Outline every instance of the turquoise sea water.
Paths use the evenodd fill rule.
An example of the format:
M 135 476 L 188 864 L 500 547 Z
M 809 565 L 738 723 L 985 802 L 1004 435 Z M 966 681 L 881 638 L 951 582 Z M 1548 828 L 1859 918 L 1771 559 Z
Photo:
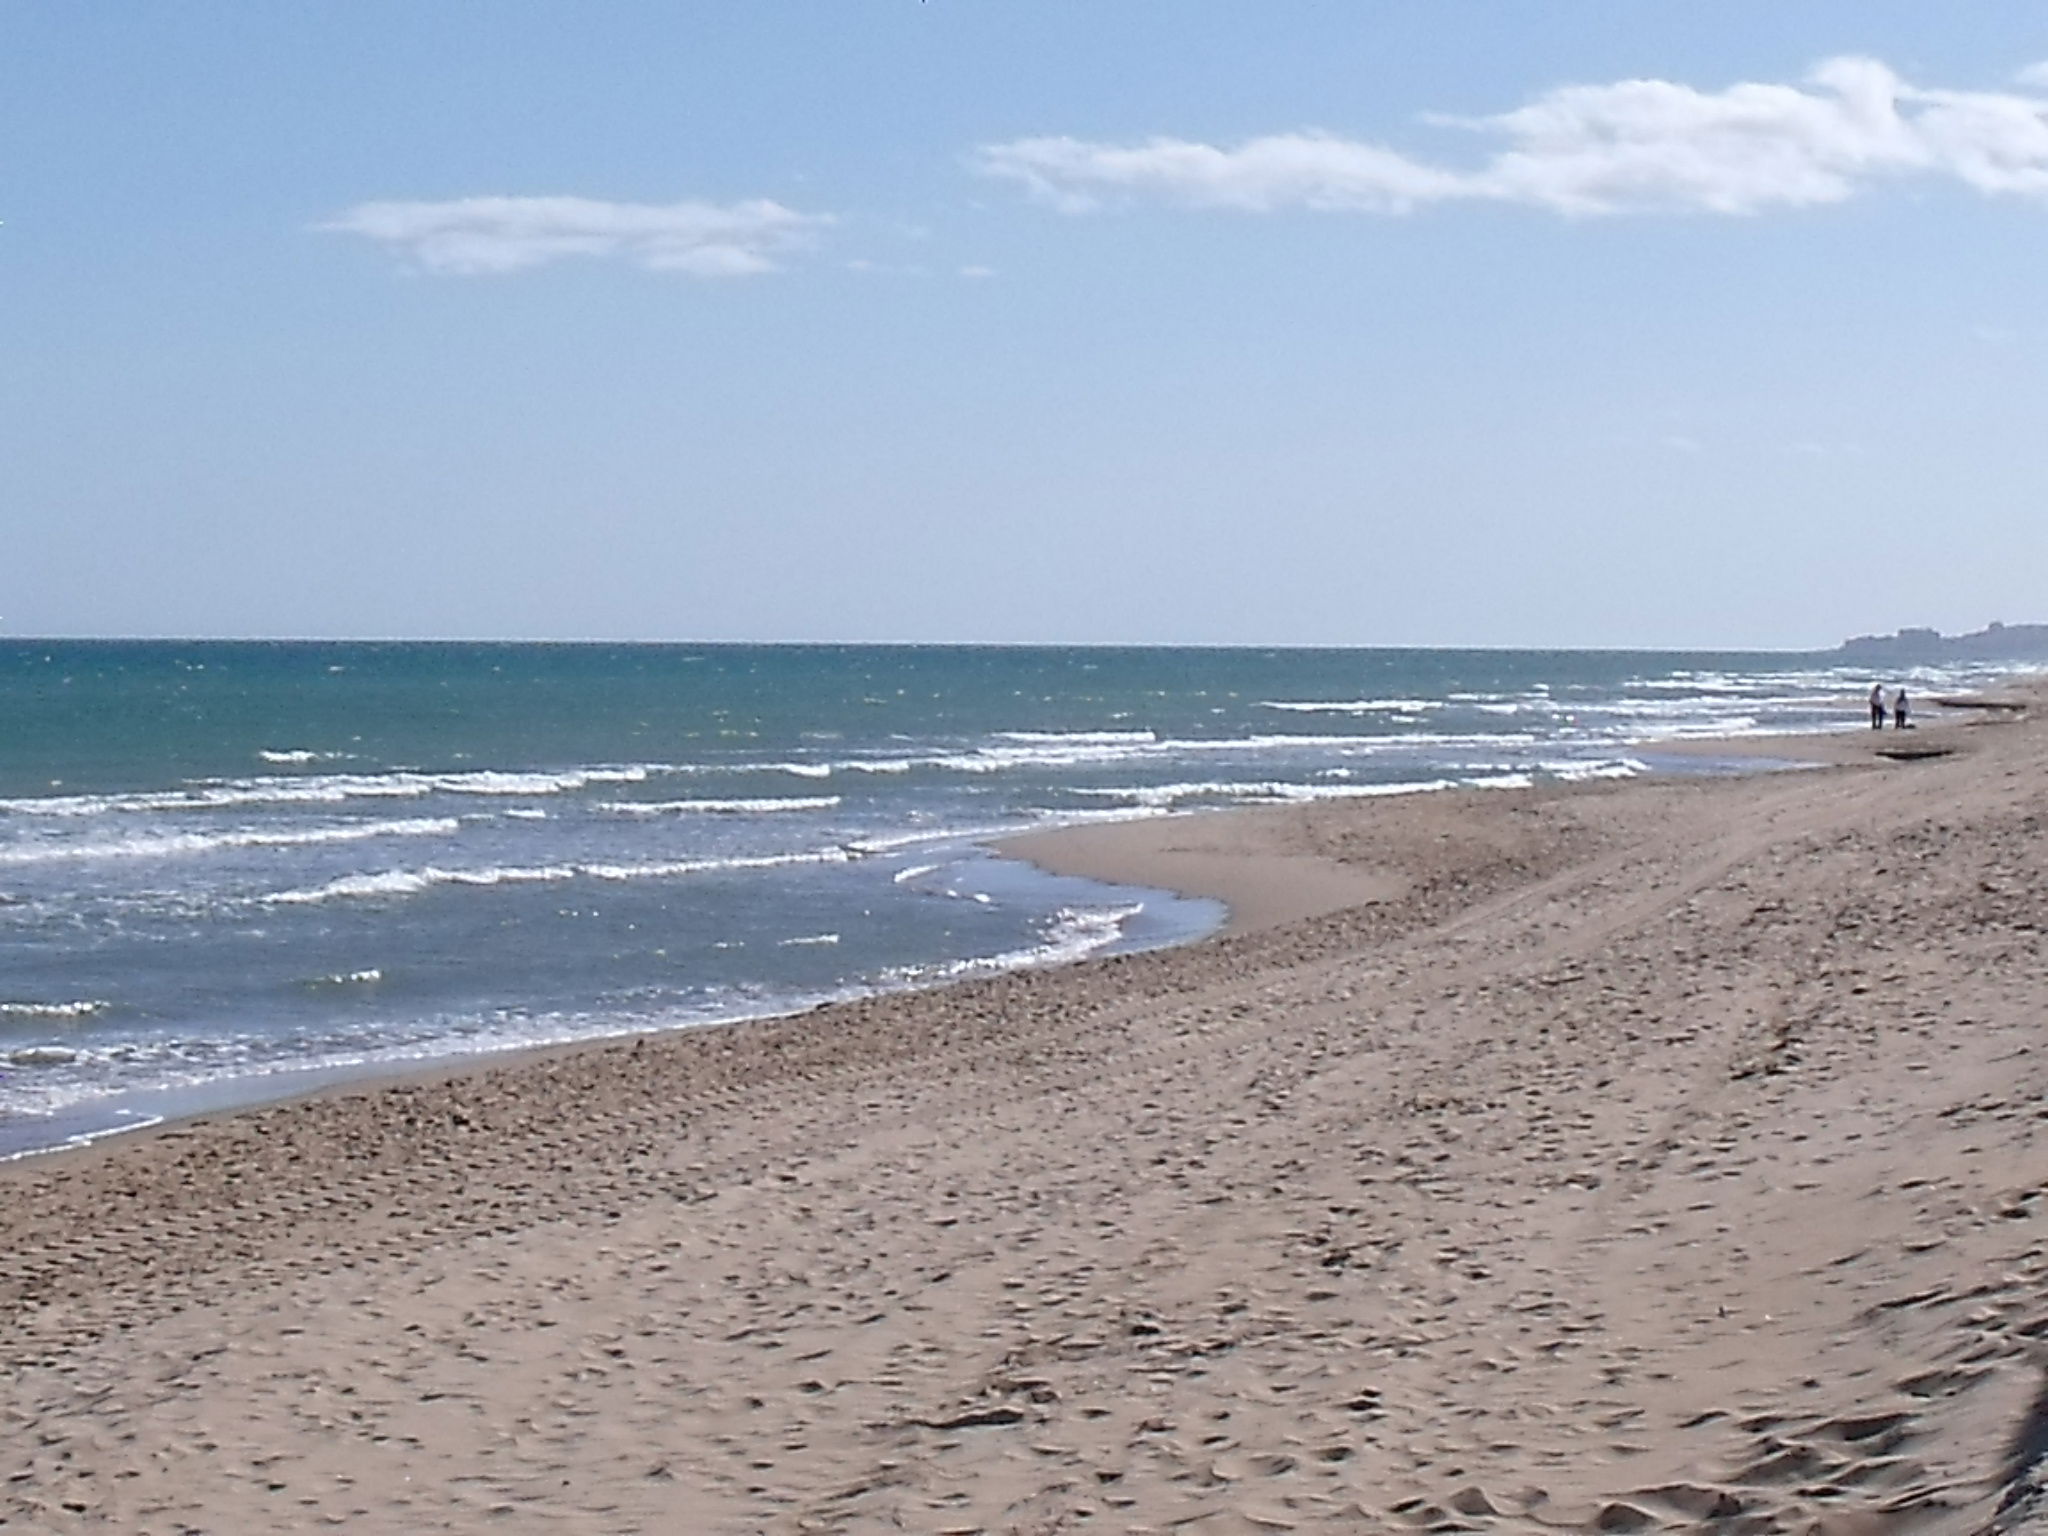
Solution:
M 1187 938 L 1216 922 L 1214 905 L 1046 877 L 982 851 L 990 836 L 1043 825 L 1221 806 L 1641 773 L 1668 737 L 1859 725 L 1868 677 L 1794 655 L 1328 650 L 0 641 L 0 1154 L 143 1122 L 167 1109 L 287 1091 L 318 1077 L 612 1033 L 784 1011 L 822 1000 Z M 1929 672 L 1923 688 L 1971 681 Z

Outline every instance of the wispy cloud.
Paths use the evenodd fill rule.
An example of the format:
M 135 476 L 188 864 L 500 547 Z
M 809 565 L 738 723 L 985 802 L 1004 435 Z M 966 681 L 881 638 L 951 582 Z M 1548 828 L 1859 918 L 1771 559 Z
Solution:
M 443 201 L 386 201 L 361 203 L 316 228 L 368 237 L 430 272 L 464 275 L 511 273 L 574 257 L 620 259 L 649 270 L 701 277 L 745 276 L 776 270 L 782 257 L 808 244 L 831 218 L 800 213 L 767 199 L 721 205 L 695 201 L 660 204 L 615 202 L 574 197 L 483 196 Z
M 980 173 L 1017 182 L 1058 208 L 1077 213 L 1114 199 L 1152 199 L 1191 207 L 1262 211 L 1295 208 L 1397 215 L 1451 200 L 1524 205 L 1566 215 L 1683 212 L 1735 215 L 1840 202 L 1880 179 L 1919 176 L 1957 181 L 1983 194 L 2048 198 L 2048 65 L 2024 71 L 2021 91 L 1975 92 L 1917 88 L 1878 60 L 1847 57 L 1826 61 L 1801 83 L 1740 83 L 1715 92 L 1655 79 L 1555 89 L 1510 112 L 1476 118 L 1432 116 L 1434 125 L 1478 133 L 1498 146 L 1484 162 L 1465 166 L 1419 159 L 1385 146 L 1315 131 L 1265 136 L 1230 147 L 1163 136 L 1128 145 L 1044 136 L 984 146 L 971 159 Z

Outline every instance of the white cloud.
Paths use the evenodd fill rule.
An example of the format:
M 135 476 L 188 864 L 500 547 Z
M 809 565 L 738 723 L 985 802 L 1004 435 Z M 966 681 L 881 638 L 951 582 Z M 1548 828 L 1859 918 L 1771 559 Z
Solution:
M 1229 147 L 1160 136 L 1127 146 L 1053 136 L 983 146 L 971 161 L 985 175 L 1014 180 L 1058 208 L 1077 213 L 1112 198 L 1149 197 L 1186 206 L 1258 211 L 1298 208 L 1404 214 L 1424 205 L 1459 200 L 1510 203 L 1571 215 L 1684 211 L 1734 215 L 1844 201 L 1878 179 L 1913 175 L 1949 178 L 1986 194 L 2048 198 L 2048 97 L 2036 94 L 1946 91 L 1914 87 L 1875 59 L 1839 58 L 1823 63 L 1801 84 L 1741 83 L 1716 92 L 1654 79 L 1560 88 L 1510 112 L 1477 118 L 1433 117 L 1432 123 L 1482 134 L 1500 145 L 1490 158 L 1469 167 L 1421 160 L 1380 145 L 1313 131 L 1266 136 Z M 2048 91 L 2048 64 L 2025 72 L 2025 83 Z
M 1193 204 L 1261 211 L 1287 206 L 1399 213 L 1419 203 L 1456 195 L 1457 176 L 1414 163 L 1386 149 L 1319 134 L 1295 134 L 1255 139 L 1233 150 L 1159 137 L 1134 146 L 1093 144 L 1068 138 L 1034 138 L 985 148 L 979 166 L 989 174 L 1014 178 L 1068 212 L 1091 208 L 1105 191 L 1160 192 Z
M 572 197 L 485 196 L 435 202 L 382 201 L 359 204 L 318 229 L 367 236 L 432 272 L 467 275 L 509 273 L 572 257 L 618 258 L 650 270 L 702 277 L 743 276 L 776 270 L 779 257 L 808 243 L 830 217 L 801 214 L 770 200 L 756 200 L 724 205 L 687 201 L 668 204 L 623 203 Z
M 923 264 L 913 263 L 893 263 L 864 258 L 851 258 L 844 263 L 846 270 L 865 275 L 887 277 L 925 278 L 931 275 L 931 269 Z

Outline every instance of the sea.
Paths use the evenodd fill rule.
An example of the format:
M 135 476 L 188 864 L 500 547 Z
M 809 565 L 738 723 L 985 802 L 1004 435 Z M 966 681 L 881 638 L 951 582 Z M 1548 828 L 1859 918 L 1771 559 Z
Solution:
M 346 1079 L 572 1041 L 795 1012 L 819 1003 L 1190 940 L 1221 922 L 1216 903 L 1050 876 L 990 850 L 1005 835 L 1049 826 L 1256 805 L 1757 767 L 1755 761 L 1659 753 L 1676 739 L 1862 726 L 1870 676 L 1812 655 L 1557 651 L 0 640 L 0 1156 L 18 1156 Z M 1921 693 L 1980 685 L 1994 669 L 1976 666 L 1888 677 Z

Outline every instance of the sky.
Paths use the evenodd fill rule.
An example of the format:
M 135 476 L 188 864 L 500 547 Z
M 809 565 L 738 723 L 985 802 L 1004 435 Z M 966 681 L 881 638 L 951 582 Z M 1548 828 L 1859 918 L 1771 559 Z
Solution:
M 331 0 L 284 5 L 0 0 L 0 634 L 1800 648 L 1906 625 L 2048 620 L 2048 11 L 2022 4 L 1724 0 L 1720 5 L 1158 0 L 756 0 L 748 5 Z

